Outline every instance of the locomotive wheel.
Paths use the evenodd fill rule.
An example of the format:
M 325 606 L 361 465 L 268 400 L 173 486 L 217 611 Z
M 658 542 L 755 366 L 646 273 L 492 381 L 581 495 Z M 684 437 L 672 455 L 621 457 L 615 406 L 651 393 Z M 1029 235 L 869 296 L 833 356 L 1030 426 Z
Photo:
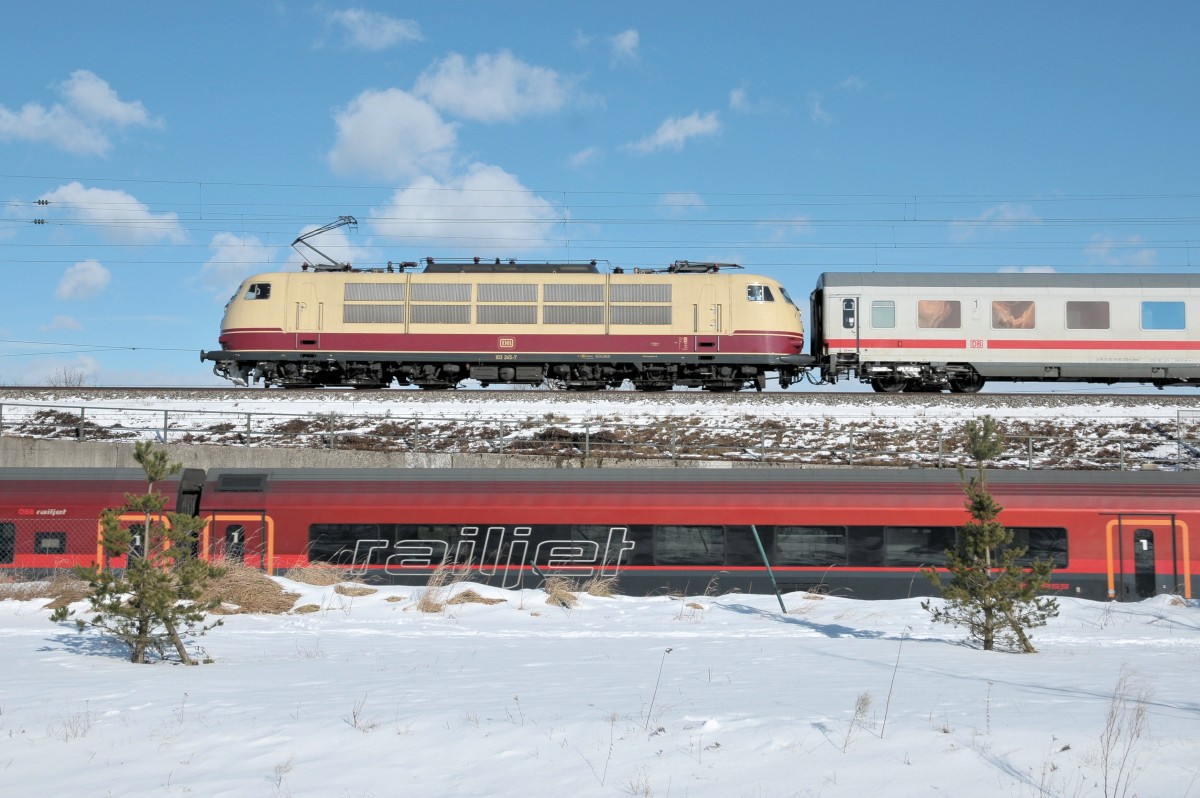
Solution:
M 960 378 L 949 378 L 950 391 L 954 393 L 975 393 L 979 392 L 986 382 L 985 378 L 973 371 L 970 374 Z
M 905 391 L 909 383 L 909 379 L 895 375 L 891 375 L 886 377 L 875 378 L 871 382 L 872 387 L 875 392 L 884 393 L 899 393 Z

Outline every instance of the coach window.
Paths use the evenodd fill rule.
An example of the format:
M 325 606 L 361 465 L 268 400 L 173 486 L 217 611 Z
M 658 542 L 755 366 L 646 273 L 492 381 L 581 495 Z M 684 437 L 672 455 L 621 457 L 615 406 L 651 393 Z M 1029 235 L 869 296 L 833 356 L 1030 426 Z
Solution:
M 271 292 L 271 284 L 267 283 L 253 283 L 249 287 L 243 299 L 250 300 L 269 299 Z
M 687 526 L 663 525 L 654 527 L 655 557 L 656 564 L 664 565 L 725 565 L 725 529 L 719 526 Z
M 1011 546 L 1020 549 L 1026 549 L 1025 554 L 1017 559 L 1017 563 L 1022 566 L 1030 566 L 1034 560 L 1050 561 L 1055 568 L 1065 568 L 1068 564 L 1068 542 L 1066 529 L 1057 528 L 1018 528 L 1010 529 L 1013 536 Z
M 992 324 L 992 329 L 1033 329 L 1035 325 L 1035 303 L 1031 301 L 1017 301 L 1007 300 L 991 302 Z
M 37 532 L 35 535 L 35 553 L 42 554 L 61 554 L 66 552 L 66 544 L 67 532 Z
M 846 564 L 846 531 L 844 527 L 815 527 L 781 526 L 776 528 L 776 556 L 774 561 L 777 566 L 842 566 Z
M 0 563 L 7 564 L 14 563 L 16 544 L 16 531 L 15 524 L 7 522 L 0 523 Z
M 889 300 L 885 301 L 872 301 L 871 310 L 871 323 L 873 328 L 880 329 L 890 329 L 895 327 L 895 305 L 894 301 Z
M 1106 330 L 1110 328 L 1110 316 L 1109 303 L 1104 301 L 1067 301 L 1066 306 L 1066 329 L 1095 330 Z
M 1142 330 L 1185 330 L 1185 304 L 1181 301 L 1143 301 L 1142 306 Z
M 770 287 L 761 285 L 747 285 L 747 295 L 748 301 L 755 302 L 771 302 L 775 301 L 772 293 Z
M 884 527 L 886 556 L 886 565 L 891 566 L 939 566 L 947 563 L 946 550 L 955 546 L 956 530 L 952 527 Z
M 961 327 L 961 303 L 957 300 L 918 300 L 918 327 L 925 329 L 956 329 Z

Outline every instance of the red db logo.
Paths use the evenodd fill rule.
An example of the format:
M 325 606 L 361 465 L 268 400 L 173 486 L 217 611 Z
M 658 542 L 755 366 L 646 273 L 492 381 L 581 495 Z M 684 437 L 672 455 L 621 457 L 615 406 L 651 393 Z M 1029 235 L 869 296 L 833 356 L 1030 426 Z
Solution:
M 515 338 L 498 338 L 498 347 L 502 349 L 511 349 L 515 347 Z

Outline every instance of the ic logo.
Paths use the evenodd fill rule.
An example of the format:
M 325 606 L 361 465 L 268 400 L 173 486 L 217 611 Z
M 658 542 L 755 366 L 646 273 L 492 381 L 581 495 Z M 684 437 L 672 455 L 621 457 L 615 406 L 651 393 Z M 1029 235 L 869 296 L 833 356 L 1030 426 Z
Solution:
M 498 339 L 498 347 L 502 349 L 510 349 L 514 348 L 516 344 L 514 338 L 503 337 Z

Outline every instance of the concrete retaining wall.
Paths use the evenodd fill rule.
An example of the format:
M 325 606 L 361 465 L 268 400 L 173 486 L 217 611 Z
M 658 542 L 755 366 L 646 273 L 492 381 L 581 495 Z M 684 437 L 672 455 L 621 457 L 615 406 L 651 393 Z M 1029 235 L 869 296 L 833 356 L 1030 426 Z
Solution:
M 721 461 L 685 461 L 566 457 L 519 456 L 491 454 L 431 454 L 290 448 L 271 448 L 186 444 L 167 444 L 170 459 L 190 468 L 484 468 L 537 468 L 692 467 L 715 468 L 766 467 L 762 464 Z M 80 442 L 68 440 L 48 440 L 6 436 L 0 438 L 0 467 L 134 467 L 132 442 Z

